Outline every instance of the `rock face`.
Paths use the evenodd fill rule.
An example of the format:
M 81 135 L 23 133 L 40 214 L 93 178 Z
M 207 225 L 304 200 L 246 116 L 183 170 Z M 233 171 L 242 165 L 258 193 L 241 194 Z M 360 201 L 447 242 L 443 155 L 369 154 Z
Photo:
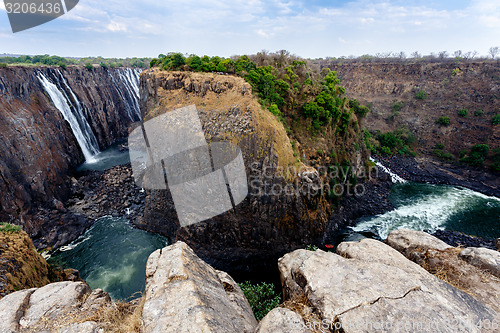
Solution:
M 236 209 L 198 224 L 180 228 L 172 198 L 167 191 L 147 191 L 144 217 L 136 222 L 138 227 L 161 233 L 174 241 L 178 240 L 186 242 L 201 258 L 216 268 L 225 271 L 236 277 L 249 278 L 264 273 L 274 272 L 278 275 L 275 265 L 276 260 L 285 253 L 312 243 L 319 242 L 334 208 L 326 198 L 326 190 L 316 195 L 317 188 L 322 188 L 317 170 L 302 164 L 294 154 L 292 146 L 283 125 L 274 115 L 263 109 L 252 92 L 251 86 L 239 77 L 206 73 L 170 72 L 150 70 L 141 74 L 141 111 L 145 121 L 178 108 L 195 104 L 207 142 L 228 141 L 237 144 L 242 151 L 250 193 Z M 354 170 L 363 163 L 361 153 L 352 154 Z
M 46 261 L 37 252 L 31 240 L 23 230 L 16 233 L 0 231 L 0 298 L 17 290 L 43 286 L 49 283 L 48 269 Z
M 444 144 L 444 150 L 453 153 L 458 159 L 460 151 L 480 143 L 489 142 L 491 148 L 497 147 L 500 139 L 500 127 L 492 125 L 491 119 L 500 107 L 498 82 L 496 80 L 500 72 L 499 62 L 476 62 L 470 61 L 458 63 L 451 62 L 441 63 L 430 63 L 422 61 L 414 63 L 348 63 L 324 65 L 337 72 L 349 98 L 355 98 L 365 105 L 370 103 L 371 107 L 365 122 L 367 128 L 374 131 L 379 130 L 383 132 L 396 130 L 404 126 L 416 135 L 419 145 L 424 153 L 431 155 L 437 143 Z M 439 126 L 435 121 L 442 116 L 450 117 L 450 126 Z M 429 95 L 424 99 L 417 99 L 414 94 L 421 89 Z M 403 107 L 396 114 L 393 105 L 397 102 L 402 102 Z M 459 109 L 468 109 L 468 114 L 465 118 L 458 115 Z
M 37 76 L 41 74 L 53 82 L 58 82 L 59 87 L 68 97 L 73 108 L 79 103 L 101 149 L 108 147 L 115 139 L 127 136 L 129 124 L 140 118 L 137 111 L 135 118 L 130 116 L 133 105 L 138 112 L 138 100 L 123 75 L 126 69 L 111 69 L 95 68 L 90 71 L 84 68 L 70 66 L 65 70 L 47 67 L 39 68 L 14 67 L 0 68 L 0 157 L 0 220 L 20 224 L 34 240 L 37 247 L 45 247 L 68 242 L 76 238 L 89 224 L 80 218 L 66 212 L 63 203 L 69 192 L 69 170 L 83 161 L 83 156 L 70 127 L 46 93 Z
M 459 247 L 455 248 L 447 245 L 435 237 L 422 232 L 405 229 L 399 229 L 388 234 L 387 243 L 402 253 L 408 258 L 420 265 L 428 271 L 454 286 L 468 293 L 481 302 L 500 312 L 500 279 L 498 275 L 500 268 L 500 252 L 489 249 L 472 247 L 464 249 Z
M 494 275 L 500 278 L 500 252 L 488 249 L 482 248 L 467 248 L 460 252 L 460 257 L 474 266 L 483 269 L 490 271 Z
M 247 301 L 239 287 L 230 276 L 223 272 L 217 271 L 199 259 L 185 243 L 179 242 L 178 243 L 154 252 L 148 260 L 146 271 L 147 277 L 145 296 L 145 302 L 142 314 L 144 332 L 242 332 L 254 332 L 257 322 Z
M 417 248 L 423 249 L 425 250 L 430 249 L 434 249 L 443 251 L 447 249 L 451 248 L 451 246 L 442 241 L 435 237 L 425 232 L 412 230 L 403 228 L 393 231 L 388 235 L 387 242 L 390 246 L 406 255 L 411 251 Z
M 278 307 L 270 311 L 261 321 L 254 333 L 306 333 L 311 331 L 306 329 L 306 326 L 301 316 L 295 312 L 285 308 Z
M 495 331 L 479 325 L 498 319 L 498 314 L 472 297 L 440 280 L 387 245 L 371 239 L 365 239 L 359 242 L 349 242 L 340 244 L 337 251 L 340 255 L 320 251 L 298 250 L 284 256 L 279 263 L 285 299 L 292 299 L 303 295 L 323 320 L 330 323 L 328 328 L 332 331 L 341 328 L 343 332 L 370 332 L 376 330 L 406 332 L 478 332 Z
M 99 289 L 92 291 L 84 282 L 57 282 L 38 289 L 29 289 L 13 293 L 0 300 L 0 311 L 2 318 L 0 325 L 0 331 L 8 333 L 23 332 L 98 332 L 99 324 L 93 320 L 98 312 L 104 308 L 113 306 L 108 294 Z

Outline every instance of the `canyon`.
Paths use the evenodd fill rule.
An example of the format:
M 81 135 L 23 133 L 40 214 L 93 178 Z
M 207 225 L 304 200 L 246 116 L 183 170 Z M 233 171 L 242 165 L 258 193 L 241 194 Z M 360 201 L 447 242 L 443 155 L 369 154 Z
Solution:
M 364 123 L 367 129 L 374 132 L 378 130 L 384 132 L 407 128 L 417 139 L 417 148 L 420 153 L 432 156 L 437 144 L 443 144 L 444 150 L 453 154 L 456 159 L 460 156 L 460 151 L 469 149 L 475 144 L 489 144 L 491 149 L 498 148 L 500 140 L 500 126 L 492 125 L 492 118 L 500 112 L 500 63 L 496 61 L 442 62 L 434 63 L 422 61 L 418 62 L 367 63 L 359 62 L 322 62 L 320 67 L 327 67 L 337 72 L 349 98 L 355 98 L 371 108 Z M 450 117 L 450 124 L 446 127 L 435 122 L 442 116 Z M 458 112 L 462 109 L 467 109 L 467 115 L 461 116 Z M 418 91 L 426 94 L 417 98 Z
M 77 238 L 91 223 L 84 217 L 68 213 L 63 204 L 70 193 L 72 170 L 84 161 L 84 155 L 71 126 L 57 107 L 62 108 L 81 116 L 76 125 L 86 129 L 86 133 L 92 133 L 91 145 L 94 151 L 105 149 L 117 139 L 128 136 L 128 125 L 139 120 L 138 91 L 138 71 L 126 68 L 111 69 L 95 68 L 91 70 L 71 66 L 66 69 L 46 67 L 20 67 L 14 66 L 0 69 L 0 193 L 0 220 L 21 225 L 34 241 L 38 248 L 60 246 Z
M 433 143 L 444 141 L 448 147 L 461 138 L 456 150 L 483 142 L 498 147 L 498 129 L 484 118 L 472 119 L 472 129 L 458 119 L 445 129 L 435 125 L 435 116 L 447 110 L 451 113 L 462 101 L 437 91 L 437 82 L 451 67 L 427 68 L 400 65 L 372 65 L 337 68 L 349 96 L 371 105 L 372 113 L 362 120 L 354 116 L 352 131 L 343 137 L 337 137 L 334 132 L 315 140 L 299 142 L 298 154 L 283 123 L 260 105 L 251 88 L 242 78 L 214 73 L 169 72 L 152 69 L 141 73 L 131 68 L 15 67 L 0 68 L 0 221 L 21 225 L 25 231 L 17 242 L 4 241 L 11 250 L 19 243 L 26 245 L 29 259 L 45 263 L 27 241 L 29 236 L 38 250 L 59 248 L 78 238 L 100 217 L 107 215 L 127 217 L 136 227 L 167 236 L 173 245 L 155 251 L 147 261 L 145 295 L 138 301 L 117 305 L 100 289 L 92 290 L 71 272 L 66 272 L 65 281 L 42 286 L 48 282 L 46 265 L 36 266 L 42 278 L 31 277 L 2 290 L 3 295 L 21 288 L 32 288 L 7 295 L 0 303 L 0 311 L 8 318 L 0 326 L 11 330 L 44 328 L 50 330 L 93 331 L 110 325 L 106 316 L 122 305 L 135 319 L 134 330 L 144 318 L 145 331 L 177 331 L 180 325 L 187 329 L 193 323 L 180 315 L 187 309 L 197 312 L 201 329 L 218 328 L 223 331 L 271 332 L 275 322 L 313 324 L 326 319 L 342 326 L 356 319 L 381 321 L 396 314 L 419 322 L 426 318 L 413 318 L 415 307 L 427 304 L 434 311 L 458 318 L 461 326 L 498 319 L 498 309 L 491 293 L 485 292 L 490 282 L 498 288 L 497 264 L 486 268 L 494 273 L 472 296 L 442 282 L 416 264 L 432 271 L 441 261 L 460 272 L 473 272 L 481 277 L 474 267 L 484 268 L 489 257 L 498 260 L 498 251 L 443 247 L 440 241 L 429 237 L 431 245 L 420 243 L 428 237 L 407 231 L 389 234 L 389 245 L 373 240 L 342 243 L 335 252 L 299 250 L 309 244 L 333 244 L 338 231 L 361 216 L 378 214 L 393 208 L 387 197 L 392 183 L 388 175 L 383 174 L 364 183 L 368 191 L 365 196 L 344 196 L 337 206 L 327 200 L 327 193 L 313 195 L 280 192 L 256 193 L 251 191 L 293 186 L 316 190 L 322 186 L 322 176 L 311 164 L 319 153 L 317 144 L 330 148 L 331 143 L 342 146 L 355 173 L 368 163 L 362 135 L 362 126 L 383 131 L 406 126 L 418 137 L 421 157 L 431 158 Z M 198 224 L 180 227 L 170 192 L 140 188 L 135 183 L 130 164 L 116 166 L 106 171 L 77 171 L 76 166 L 99 157 L 98 153 L 129 134 L 138 124 L 185 105 L 196 105 L 207 143 L 225 140 L 238 145 L 242 151 L 251 194 L 235 209 Z M 234 280 L 250 279 L 261 280 L 265 277 L 274 282 L 280 277 L 288 307 L 273 310 L 258 326 L 246 300 Z M 491 115 L 498 106 L 497 66 L 473 64 L 456 72 L 450 82 L 460 80 L 460 90 L 471 86 L 482 98 L 471 99 L 471 110 L 482 105 L 485 115 Z M 404 100 L 405 106 L 397 116 L 387 120 L 395 100 Z M 425 101 L 412 100 L 415 85 L 431 94 Z M 9 260 L 9 268 L 25 264 L 17 257 Z M 64 317 L 73 316 L 76 310 L 80 316 L 73 322 L 58 321 Z M 484 170 L 475 170 L 488 181 L 496 178 Z M 472 284 L 480 278 L 457 279 L 456 283 Z M 345 295 L 346 290 L 352 294 L 349 299 L 330 295 Z M 279 174 L 277 170 L 295 170 L 299 172 Z M 203 285 L 204 297 L 194 285 Z M 498 194 L 493 181 L 490 194 Z M 439 78 L 426 80 L 434 71 Z M 448 98 L 457 104 L 444 106 Z M 389 282 L 384 278 L 388 272 L 393 273 Z M 395 162 L 404 171 L 404 163 Z M 468 90 L 459 96 L 472 95 Z

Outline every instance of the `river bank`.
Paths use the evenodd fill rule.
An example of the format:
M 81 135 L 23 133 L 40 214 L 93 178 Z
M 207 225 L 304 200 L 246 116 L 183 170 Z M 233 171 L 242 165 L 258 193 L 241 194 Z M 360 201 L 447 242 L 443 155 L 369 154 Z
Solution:
M 375 158 L 391 170 L 405 179 L 414 182 L 461 186 L 491 196 L 500 197 L 500 177 L 496 174 L 491 173 L 484 170 L 458 164 L 453 164 L 442 162 L 426 156 L 414 157 L 395 155 L 389 157 L 377 155 Z

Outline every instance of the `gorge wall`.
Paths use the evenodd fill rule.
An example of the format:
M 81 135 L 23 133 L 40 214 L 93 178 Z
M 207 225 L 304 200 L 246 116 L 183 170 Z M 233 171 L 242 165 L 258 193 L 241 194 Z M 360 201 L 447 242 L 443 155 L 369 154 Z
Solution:
M 304 164 L 294 150 L 282 122 L 275 116 L 261 106 L 252 91 L 250 84 L 240 77 L 207 73 L 175 72 L 152 69 L 141 74 L 141 111 L 145 121 L 181 107 L 194 104 L 198 111 L 205 137 L 208 143 L 216 141 L 227 141 L 237 144 L 242 151 L 249 187 L 249 195 L 236 209 L 197 224 L 180 227 L 172 198 L 167 191 L 146 190 L 147 196 L 144 216 L 136 222 L 139 227 L 165 235 L 173 241 L 180 240 L 186 242 L 203 259 L 217 268 L 241 278 L 252 278 L 252 273 L 260 274 L 276 269 L 274 264 L 281 255 L 294 249 L 319 242 L 327 226 L 334 207 L 329 200 L 321 176 L 315 168 Z M 346 135 L 347 139 L 333 133 L 331 137 L 321 136 L 323 142 L 332 141 L 349 147 L 350 164 L 355 170 L 364 164 L 361 151 L 353 148 L 362 144 L 357 118 L 353 114 L 353 136 Z M 307 148 L 308 142 L 304 142 L 302 147 Z
M 489 144 L 491 149 L 498 148 L 500 144 L 500 127 L 492 124 L 492 117 L 500 112 L 500 63 L 495 61 L 471 62 L 457 62 L 431 63 L 422 61 L 415 63 L 370 63 L 354 62 L 321 64 L 337 72 L 349 97 L 357 99 L 364 104 L 369 105 L 371 110 L 364 123 L 369 130 L 387 132 L 405 127 L 415 134 L 418 141 L 418 151 L 431 155 L 436 144 L 443 144 L 443 150 L 451 153 L 458 159 L 461 150 L 467 150 L 476 144 Z M 441 126 L 435 122 L 441 116 L 450 117 L 450 125 Z M 428 95 L 425 99 L 416 99 L 416 92 L 422 90 Z M 457 112 L 462 109 L 468 109 L 467 117 L 462 117 Z M 400 111 L 393 108 L 397 102 L 401 105 Z
M 66 213 L 63 203 L 68 193 L 71 182 L 69 175 L 71 169 L 84 161 L 84 156 L 71 127 L 59 110 L 62 103 L 75 117 L 80 127 L 86 123 L 95 138 L 95 145 L 101 150 L 107 147 L 118 138 L 126 137 L 130 123 L 139 120 L 138 95 L 138 71 L 125 68 L 110 69 L 100 68 L 89 69 L 71 66 L 66 69 L 46 67 L 14 67 L 0 68 L 0 220 L 22 225 L 24 229 L 33 239 L 37 247 L 45 247 L 57 244 L 61 245 L 76 238 L 88 224 L 83 218 Z M 47 87 L 51 87 L 60 100 L 55 101 Z

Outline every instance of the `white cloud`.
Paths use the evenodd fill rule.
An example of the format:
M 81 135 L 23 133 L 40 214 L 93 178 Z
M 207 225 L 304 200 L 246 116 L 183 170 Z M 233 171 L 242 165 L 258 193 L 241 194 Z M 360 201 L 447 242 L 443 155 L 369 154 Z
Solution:
M 115 21 L 112 20 L 109 24 L 106 25 L 106 27 L 109 31 L 116 32 L 123 32 L 127 31 L 127 26 L 123 23 L 122 23 Z
M 0 1 L 0 10 L 2 10 L 6 11 L 6 9 L 3 1 Z
M 138 50 L 153 55 L 170 51 L 229 56 L 233 54 L 252 53 L 264 49 L 272 50 L 285 49 L 302 56 L 310 57 L 372 54 L 383 52 L 405 50 L 408 54 L 416 50 L 424 54 L 445 49 L 449 51 L 476 49 L 483 53 L 500 38 L 500 0 L 472 0 L 467 8 L 447 8 L 445 4 L 420 0 L 405 2 L 398 0 L 357 0 L 341 4 L 317 6 L 306 0 L 140 0 L 82 0 L 74 9 L 54 22 L 23 34 L 27 36 L 36 32 L 47 37 L 39 39 L 41 45 L 52 45 L 73 52 L 91 52 L 104 55 L 106 50 L 115 55 L 133 56 Z M 34 48 L 39 44 L 20 39 L 20 35 L 14 35 L 24 49 Z M 129 40 L 140 40 L 144 43 L 139 48 L 132 43 L 123 43 Z M 12 43 L 2 43 L 4 38 L 0 36 L 0 44 L 7 52 Z M 57 32 L 60 36 L 54 37 L 54 24 L 65 27 Z M 100 43 L 88 43 L 89 37 Z M 38 48 L 28 53 L 39 53 Z M 4 7 L 0 0 L 0 8 Z
M 271 35 L 267 33 L 261 29 L 260 29 L 256 31 L 257 35 L 258 35 L 265 38 L 269 38 L 270 36 Z

